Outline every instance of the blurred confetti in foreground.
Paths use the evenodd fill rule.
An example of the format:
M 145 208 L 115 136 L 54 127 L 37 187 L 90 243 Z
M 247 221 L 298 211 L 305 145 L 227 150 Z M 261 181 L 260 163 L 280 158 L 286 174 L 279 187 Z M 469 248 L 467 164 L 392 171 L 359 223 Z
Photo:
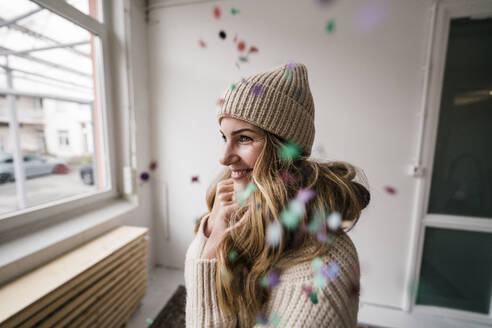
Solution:
M 200 47 L 205 48 L 206 48 L 206 44 L 203 40 L 199 40 L 199 43 Z
M 221 11 L 219 7 L 214 7 L 213 12 L 214 16 L 216 19 L 220 19 L 221 13 Z
M 198 183 L 199 181 L 199 176 L 192 176 L 191 181 L 193 183 Z
M 386 9 L 381 1 L 369 1 L 371 2 L 366 2 L 357 14 L 356 18 L 357 22 L 357 25 L 362 32 L 366 32 L 370 31 L 380 25 L 384 19 L 386 15 Z
M 272 312 L 270 316 L 270 322 L 273 326 L 274 327 L 278 327 L 279 324 L 281 319 L 279 314 L 275 312 Z
M 153 160 L 152 160 L 149 165 L 149 169 L 152 171 L 156 169 L 157 167 L 157 161 Z
M 272 288 L 276 286 L 279 283 L 280 279 L 280 274 L 277 270 L 273 269 L 269 271 L 268 270 L 267 274 L 260 279 L 260 285 L 265 288 Z
M 336 230 L 340 227 L 342 219 L 340 213 L 336 212 L 333 212 L 328 216 L 327 221 L 329 229 L 334 231 Z
M 141 182 L 142 181 L 148 181 L 150 177 L 150 175 L 146 172 L 142 172 L 140 175 Z
M 146 321 L 147 324 L 151 325 L 153 323 L 153 319 L 149 318 L 147 318 Z
M 278 153 L 279 157 L 284 160 L 293 161 L 299 157 L 300 153 L 300 147 L 296 144 L 293 142 L 289 142 L 289 141 L 285 143 L 279 148 Z
M 256 96 L 261 96 L 261 95 L 263 91 L 263 86 L 261 84 L 257 83 L 256 83 L 251 90 L 251 93 Z
M 240 204 L 244 203 L 257 188 L 254 182 L 249 182 L 247 186 L 244 190 L 238 191 L 235 196 L 236 201 Z
M 272 221 L 268 226 L 266 232 L 266 240 L 268 244 L 272 246 L 276 246 L 279 245 L 283 236 L 283 230 L 281 224 L 277 221 Z

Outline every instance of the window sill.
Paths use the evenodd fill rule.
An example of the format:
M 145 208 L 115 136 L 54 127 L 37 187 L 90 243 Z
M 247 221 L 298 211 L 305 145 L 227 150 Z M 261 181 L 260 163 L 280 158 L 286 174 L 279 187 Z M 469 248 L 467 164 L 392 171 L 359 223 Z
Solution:
M 7 282 L 48 262 L 100 235 L 121 223 L 122 216 L 127 215 L 137 208 L 136 202 L 114 199 L 109 201 L 100 208 L 81 214 L 73 216 L 69 211 L 65 220 L 36 231 L 27 231 L 22 235 L 5 242 L 0 242 L 0 286 Z

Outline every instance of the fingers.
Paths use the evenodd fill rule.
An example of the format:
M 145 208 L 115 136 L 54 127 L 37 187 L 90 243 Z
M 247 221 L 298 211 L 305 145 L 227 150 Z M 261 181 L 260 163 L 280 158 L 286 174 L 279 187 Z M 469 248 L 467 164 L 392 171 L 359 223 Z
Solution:
M 234 191 L 230 191 L 232 192 L 226 192 L 219 194 L 219 196 L 218 197 L 221 202 L 221 203 L 225 204 L 232 203 L 234 200 Z
M 230 184 L 227 179 L 224 181 L 218 184 L 217 191 L 217 193 L 227 192 L 234 191 L 234 185 L 233 180 Z

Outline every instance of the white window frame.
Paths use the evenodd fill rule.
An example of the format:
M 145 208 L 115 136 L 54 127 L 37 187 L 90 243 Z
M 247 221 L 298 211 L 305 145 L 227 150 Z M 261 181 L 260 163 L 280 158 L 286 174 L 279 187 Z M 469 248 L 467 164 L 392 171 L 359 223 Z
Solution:
M 416 304 L 417 293 L 414 282 L 418 281 L 420 273 L 425 231 L 429 227 L 433 227 L 492 233 L 492 219 L 471 217 L 431 214 L 427 213 L 432 175 L 433 164 L 437 138 L 437 132 L 448 40 L 451 18 L 472 17 L 481 18 L 492 17 L 492 1 L 484 0 L 438 0 L 432 8 L 431 31 L 428 45 L 426 75 L 424 82 L 418 147 L 416 171 L 425 173 L 417 180 L 415 203 L 415 210 L 412 216 L 412 227 L 410 239 L 409 260 L 407 264 L 407 275 L 405 283 L 404 310 L 410 312 L 440 316 L 482 324 L 492 325 L 492 308 L 488 315 L 435 306 L 420 305 Z
M 110 44 L 109 40 L 112 9 L 110 1 L 98 0 L 98 11 L 102 12 L 103 18 L 102 23 L 78 10 L 64 1 L 56 0 L 31 0 L 45 8 L 98 36 L 101 44 L 96 70 L 102 73 L 99 77 L 100 82 L 98 91 L 101 108 L 99 115 L 102 128 L 103 147 L 105 151 L 105 168 L 110 185 L 105 190 L 97 191 L 89 195 L 85 194 L 77 195 L 27 208 L 11 213 L 0 214 L 0 233 L 39 221 L 55 218 L 68 213 L 83 213 L 99 207 L 109 200 L 120 198 L 121 192 L 118 188 L 121 184 L 118 180 L 117 170 L 121 165 L 117 167 L 115 150 L 116 148 L 113 119 L 117 113 L 113 106 L 111 78 L 113 72 L 110 57 Z

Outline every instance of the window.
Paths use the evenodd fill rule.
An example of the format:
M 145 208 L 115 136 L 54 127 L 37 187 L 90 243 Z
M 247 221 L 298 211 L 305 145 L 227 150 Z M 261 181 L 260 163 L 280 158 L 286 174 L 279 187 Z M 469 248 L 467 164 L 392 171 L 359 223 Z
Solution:
M 59 146 L 62 147 L 69 146 L 69 132 L 65 130 L 59 130 L 58 133 Z
M 114 173 L 109 170 L 113 156 L 108 145 L 108 128 L 106 118 L 108 114 L 106 90 L 109 79 L 105 60 L 108 49 L 107 37 L 108 29 L 103 20 L 105 1 L 97 0 L 69 0 L 65 1 L 25 0 L 0 0 L 0 142 L 0 158 L 4 159 L 0 166 L 0 219 L 19 215 L 36 206 L 36 210 L 57 206 L 61 209 L 65 202 L 80 202 L 84 199 L 102 199 L 115 196 Z
M 445 309 L 447 315 L 466 320 L 470 320 L 488 324 L 492 322 L 492 153 L 492 60 L 492 7 L 452 4 L 440 4 L 437 10 L 436 34 L 434 44 L 433 70 L 430 79 L 429 122 L 427 126 L 428 144 L 424 147 L 427 158 L 423 160 L 431 169 L 426 181 L 422 184 L 423 224 L 421 228 L 420 265 L 415 272 L 419 282 L 415 295 L 416 308 L 436 314 Z

